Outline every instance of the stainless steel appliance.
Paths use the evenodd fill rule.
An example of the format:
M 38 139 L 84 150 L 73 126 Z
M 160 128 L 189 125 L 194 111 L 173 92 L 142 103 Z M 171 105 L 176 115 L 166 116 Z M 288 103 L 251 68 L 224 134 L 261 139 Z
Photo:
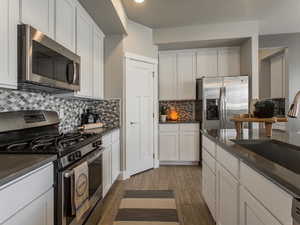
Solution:
M 95 133 L 81 133 L 76 131 L 64 134 L 60 134 L 58 129 L 59 119 L 56 112 L 42 111 L 20 111 L 16 112 L 10 112 L 0 113 L 0 122 L 1 126 L 0 133 L 0 153 L 11 154 L 56 154 L 58 159 L 55 163 L 55 225 L 79 225 L 83 224 L 98 202 L 102 197 L 102 140 L 100 135 Z M 73 170 L 75 166 L 87 161 L 89 170 L 89 190 L 90 208 L 88 212 L 82 217 L 80 221 L 77 221 L 72 210 L 72 181 L 74 173 Z
M 34 28 L 28 25 L 18 25 L 18 85 L 19 89 L 34 89 L 50 92 L 58 93 L 72 91 L 80 91 L 80 57 Z
M 244 76 L 213 77 L 204 77 L 200 79 L 197 79 L 197 95 L 196 118 L 202 121 L 201 128 L 204 129 L 217 129 L 234 128 L 234 123 L 229 120 L 233 115 L 248 113 L 249 109 L 249 87 L 248 76 Z

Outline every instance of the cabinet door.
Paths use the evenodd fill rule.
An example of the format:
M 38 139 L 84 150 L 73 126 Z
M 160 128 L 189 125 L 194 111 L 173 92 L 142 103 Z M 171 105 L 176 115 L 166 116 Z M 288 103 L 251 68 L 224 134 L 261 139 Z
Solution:
M 240 225 L 281 225 L 281 223 L 268 211 L 247 191 L 242 187 L 240 189 Z
M 18 23 L 19 17 L 19 0 L 2 0 L 0 6 L 0 50 L 0 87 L 11 88 L 16 88 L 17 84 L 17 30 L 16 28 Z
M 56 41 L 72 51 L 75 52 L 75 48 L 76 42 L 75 44 L 76 30 L 76 6 L 74 0 L 56 0 L 55 13 L 55 37 Z
M 103 50 L 104 52 L 103 43 L 104 35 L 96 28 L 94 28 L 93 41 L 93 97 L 98 99 L 102 99 L 104 97 L 103 94 L 103 85 L 104 81 L 103 72 L 104 67 L 103 58 Z
M 218 49 L 216 48 L 212 48 L 210 49 L 201 49 L 197 51 L 197 78 L 200 78 L 204 76 L 207 77 L 212 77 L 218 76 Z
M 92 97 L 93 93 L 93 71 L 92 67 L 93 63 L 92 61 L 93 57 L 92 44 L 93 40 L 92 35 L 93 37 L 93 25 L 90 17 L 82 7 L 78 6 L 77 9 L 77 35 L 76 33 L 77 41 L 77 53 L 81 58 L 81 64 L 80 68 L 81 72 L 80 77 L 80 92 L 78 92 L 78 96 L 88 97 Z
M 177 54 L 177 67 L 178 87 L 178 96 L 177 96 L 179 100 L 191 99 L 195 99 L 196 97 L 196 57 L 195 52 L 183 52 Z
M 112 144 L 112 183 L 117 179 L 120 173 L 120 145 L 119 141 Z
M 163 53 L 165 54 L 160 54 L 159 59 L 159 99 L 162 100 L 176 100 L 177 98 L 177 85 L 176 64 L 176 54 L 174 53 L 167 53 L 169 54 Z
M 179 157 L 181 161 L 198 161 L 200 160 L 199 155 L 199 132 L 191 131 L 181 131 L 180 134 L 180 140 Z
M 4 221 L 3 225 L 21 225 L 19 224 L 26 225 L 54 225 L 54 195 L 53 188 L 48 191 L 48 192 L 44 194 L 40 197 L 32 202 L 24 208 L 18 212 L 5 222 Z
M 159 138 L 159 157 L 160 161 L 174 161 L 179 160 L 179 146 L 178 140 L 179 136 L 178 132 L 161 132 Z
M 240 75 L 240 48 L 238 47 L 232 47 L 228 48 L 221 48 L 219 49 L 218 60 L 218 68 L 219 76 L 225 76 Z
M 202 168 L 202 194 L 207 205 L 214 219 L 216 220 L 216 178 L 215 174 L 211 171 L 205 163 L 203 163 Z
M 217 163 L 216 183 L 217 185 L 216 192 L 217 202 L 216 200 L 217 210 L 217 225 L 239 225 L 239 184 L 237 180 L 222 167 Z
M 111 145 L 104 148 L 106 149 L 103 152 L 103 197 L 105 197 L 105 196 L 109 190 L 112 184 L 112 150 L 112 146 Z
M 20 0 L 20 2 L 21 14 L 20 12 L 21 17 L 20 19 L 22 23 L 31 25 L 35 28 L 44 33 L 48 35 L 49 37 L 54 38 L 54 0 Z

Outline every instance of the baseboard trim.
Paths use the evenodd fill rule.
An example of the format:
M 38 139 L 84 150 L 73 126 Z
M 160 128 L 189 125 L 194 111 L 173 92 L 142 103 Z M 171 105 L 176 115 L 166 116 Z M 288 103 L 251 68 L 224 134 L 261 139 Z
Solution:
M 189 166 L 193 165 L 191 166 L 199 165 L 199 162 L 197 161 L 191 161 L 193 162 L 189 161 L 160 161 L 160 165 L 184 165 Z
M 119 178 L 119 180 L 126 180 L 130 178 L 130 176 L 127 172 L 126 170 L 122 171 L 121 172 Z

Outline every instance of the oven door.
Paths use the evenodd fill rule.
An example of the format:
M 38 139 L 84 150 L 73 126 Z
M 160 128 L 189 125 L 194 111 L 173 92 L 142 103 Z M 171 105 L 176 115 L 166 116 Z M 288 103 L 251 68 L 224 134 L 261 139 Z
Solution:
M 41 32 L 28 25 L 19 25 L 18 29 L 19 35 L 18 45 L 19 55 L 19 60 L 18 64 L 19 72 L 19 83 L 30 83 L 59 89 L 63 89 L 73 91 L 80 91 L 80 57 L 50 38 L 45 35 Z
M 61 211 L 58 213 L 62 216 L 58 216 L 58 225 L 81 225 L 88 217 L 90 213 L 93 209 L 99 200 L 102 199 L 102 149 L 97 149 L 81 160 L 77 163 L 68 168 L 64 171 L 59 173 L 61 190 L 60 202 L 58 202 L 58 207 Z M 76 216 L 72 212 L 72 203 L 71 184 L 71 180 L 74 174 L 73 169 L 77 166 L 86 161 L 87 161 L 89 169 L 89 190 L 90 210 L 82 217 L 81 221 L 76 221 Z

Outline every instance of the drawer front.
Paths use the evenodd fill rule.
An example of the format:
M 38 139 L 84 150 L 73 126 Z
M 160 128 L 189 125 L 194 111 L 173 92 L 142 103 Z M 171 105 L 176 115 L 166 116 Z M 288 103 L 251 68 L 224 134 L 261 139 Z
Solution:
M 203 149 L 204 147 L 206 151 L 208 151 L 214 158 L 216 155 L 216 144 L 209 139 L 203 135 L 202 136 L 202 143 Z
M 28 204 L 52 188 L 54 179 L 53 174 L 53 167 L 52 163 L 51 163 L 28 174 L 23 177 L 12 182 L 7 185 L 0 187 L 0 200 L 1 198 L 0 205 L 0 224 L 5 220 L 14 215 L 18 211 L 25 207 Z
M 266 208 L 284 225 L 289 225 L 293 224 L 291 213 L 292 211 L 292 203 L 293 199 L 292 196 L 264 177 L 243 163 L 241 163 L 240 177 L 240 181 L 243 186 Z
M 216 153 L 217 157 L 216 157 L 218 162 L 226 169 L 236 178 L 238 179 L 239 177 L 239 160 L 231 154 L 227 152 L 227 151 L 223 149 L 219 146 L 217 146 L 217 151 Z
M 180 128 L 179 126 L 180 131 L 199 131 L 199 124 L 180 124 Z
M 202 158 L 203 162 L 205 162 L 208 167 L 215 173 L 216 173 L 216 162 L 214 158 L 205 150 L 203 150 L 202 153 Z
M 104 147 L 108 146 L 112 144 L 112 133 L 109 133 L 107 134 L 102 137 L 102 142 Z
M 112 132 L 112 142 L 118 142 L 120 138 L 120 130 L 119 129 Z
M 179 130 L 179 125 L 177 124 L 160 124 L 159 127 L 159 131 L 162 132 L 178 132 Z

